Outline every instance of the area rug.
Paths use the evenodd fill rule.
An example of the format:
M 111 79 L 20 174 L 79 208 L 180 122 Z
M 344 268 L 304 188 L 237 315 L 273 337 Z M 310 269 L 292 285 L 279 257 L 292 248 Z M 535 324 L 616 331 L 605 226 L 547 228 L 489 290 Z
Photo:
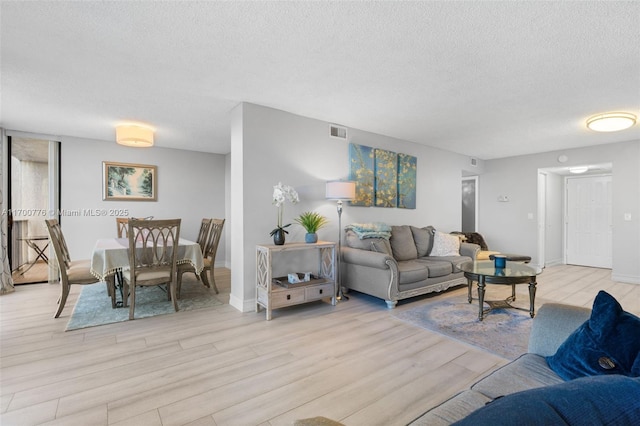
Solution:
M 532 320 L 528 312 L 514 309 L 507 309 L 501 308 L 495 309 L 485 316 L 483 321 L 478 321 L 478 301 L 474 299 L 473 303 L 469 304 L 464 295 L 445 299 L 397 313 L 396 317 L 413 325 L 427 329 L 472 345 L 507 359 L 512 360 L 527 351 L 528 341 Z
M 102 283 L 83 286 L 67 326 L 66 331 L 129 320 L 129 307 L 112 309 L 111 300 L 107 293 L 106 286 Z M 159 315 L 175 313 L 172 303 L 167 300 L 166 290 L 159 286 L 137 288 L 136 295 L 135 318 L 140 319 Z M 183 283 L 181 297 L 178 301 L 179 311 L 187 311 L 215 306 L 223 304 L 215 296 L 215 292 L 200 283 L 196 282 L 188 285 Z

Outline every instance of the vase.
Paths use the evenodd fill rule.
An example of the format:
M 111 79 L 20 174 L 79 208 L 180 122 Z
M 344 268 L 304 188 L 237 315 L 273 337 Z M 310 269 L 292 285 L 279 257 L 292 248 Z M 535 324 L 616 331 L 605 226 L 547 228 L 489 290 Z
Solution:
M 317 233 L 306 233 L 305 236 L 305 242 L 308 243 L 315 243 L 319 240 L 318 239 Z
M 285 233 L 283 229 L 277 229 L 273 236 L 274 244 L 277 245 L 284 245 L 285 241 Z

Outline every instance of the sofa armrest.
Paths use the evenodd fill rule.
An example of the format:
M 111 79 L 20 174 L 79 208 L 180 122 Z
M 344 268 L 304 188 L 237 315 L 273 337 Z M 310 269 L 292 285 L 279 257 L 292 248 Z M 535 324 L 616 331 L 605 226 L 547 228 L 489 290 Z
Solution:
M 347 263 L 355 264 L 363 266 L 386 270 L 390 268 L 388 262 L 396 263 L 395 259 L 391 256 L 384 253 L 375 252 L 348 247 L 342 247 L 342 260 Z
M 465 256 L 469 257 L 475 261 L 480 250 L 480 246 L 477 244 L 462 242 L 460 246 L 459 252 L 461 256 Z
M 564 304 L 548 303 L 541 306 L 537 312 L 533 322 L 528 347 L 528 352 L 544 356 L 554 355 L 558 348 L 566 339 L 575 330 L 590 317 L 591 310 L 587 308 L 572 306 Z

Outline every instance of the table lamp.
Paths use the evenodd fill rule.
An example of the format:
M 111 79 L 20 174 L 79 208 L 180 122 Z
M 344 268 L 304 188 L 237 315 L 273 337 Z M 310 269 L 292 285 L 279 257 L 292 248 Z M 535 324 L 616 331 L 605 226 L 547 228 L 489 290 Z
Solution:
M 341 278 L 341 246 L 342 234 L 341 219 L 343 200 L 353 200 L 355 197 L 355 192 L 356 186 L 355 182 L 349 181 L 328 181 L 326 184 L 326 199 L 337 200 L 338 224 L 339 231 L 337 263 L 336 272 L 336 279 L 337 289 L 336 300 L 349 299 L 342 294 Z

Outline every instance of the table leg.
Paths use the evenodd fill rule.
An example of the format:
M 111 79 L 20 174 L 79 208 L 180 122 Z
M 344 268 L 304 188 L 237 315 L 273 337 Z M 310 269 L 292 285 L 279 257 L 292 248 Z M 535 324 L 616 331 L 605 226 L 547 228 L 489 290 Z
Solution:
M 479 321 L 483 321 L 484 310 L 484 306 L 485 284 L 485 277 L 481 275 L 478 278 L 478 288 L 479 310 Z
M 472 289 L 473 281 L 470 279 L 468 279 L 468 303 L 472 303 Z
M 530 314 L 531 318 L 534 318 L 535 314 L 535 302 L 536 286 L 537 284 L 535 278 L 529 283 L 530 308 Z

